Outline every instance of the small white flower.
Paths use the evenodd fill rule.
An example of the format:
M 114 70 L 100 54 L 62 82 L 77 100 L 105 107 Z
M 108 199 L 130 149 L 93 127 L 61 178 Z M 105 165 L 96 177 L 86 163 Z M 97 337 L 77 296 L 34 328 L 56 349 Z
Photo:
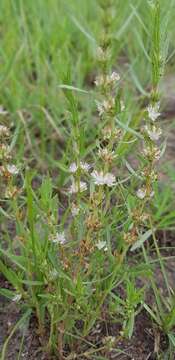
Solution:
M 51 236 L 51 241 L 55 244 L 60 244 L 58 243 L 63 244 L 66 242 L 65 234 L 64 231 L 60 233 L 56 233 L 56 235 L 52 237 Z
M 114 184 L 115 186 L 115 181 L 116 181 L 115 177 L 112 173 L 108 173 L 104 174 L 103 171 L 97 172 L 99 171 L 94 170 L 91 174 L 91 175 L 93 178 L 95 184 L 98 185 L 107 185 L 109 187 L 113 186 Z
M 13 165 L 8 164 L 7 166 L 7 170 L 10 174 L 15 175 L 17 175 L 19 172 L 19 170 L 15 165 L 11 164 Z
M 1 104 L 0 107 L 0 115 L 7 115 L 8 113 L 9 112 L 5 110 Z
M 90 170 L 91 166 L 91 165 L 86 162 L 81 161 L 80 163 L 80 167 L 83 171 L 88 172 Z
M 6 126 L 2 125 L 0 125 L 0 136 L 9 136 L 9 130 Z
M 69 168 L 69 169 L 71 173 L 75 173 L 78 169 L 78 165 L 74 162 L 73 163 L 72 162 Z
M 111 72 L 113 73 L 109 76 L 108 77 L 108 81 L 111 82 L 116 82 L 120 80 L 120 75 L 118 73 L 114 71 L 115 72 Z
M 136 194 L 138 198 L 142 200 L 143 199 L 146 197 L 146 189 L 145 188 L 141 188 L 137 190 Z
M 111 173 L 106 173 L 105 178 L 105 182 L 108 187 L 110 187 L 114 186 L 116 181 L 115 176 Z
M 19 302 L 21 300 L 22 296 L 21 294 L 16 294 L 12 299 L 13 302 Z
M 71 211 L 73 217 L 75 217 L 79 214 L 80 210 L 80 209 L 76 204 L 72 204 Z
M 88 172 L 91 167 L 91 165 L 85 162 L 81 161 L 79 165 L 74 162 L 70 165 L 69 169 L 71 173 L 76 173 L 79 168 L 84 171 L 87 172 Z
M 149 128 L 146 124 L 145 128 L 145 132 L 146 131 L 149 137 L 152 141 L 158 141 L 162 133 L 162 131 L 159 127 L 158 129 L 154 124 L 152 127 Z
M 74 194 L 79 192 L 83 192 L 87 190 L 87 184 L 85 182 L 81 181 L 80 182 L 79 184 L 76 182 L 74 180 L 70 187 L 68 191 L 70 194 Z
M 154 122 L 161 114 L 159 111 L 160 105 L 160 103 L 158 102 L 154 105 L 149 105 L 147 108 L 149 118 Z
M 91 174 L 91 175 L 93 178 L 95 184 L 98 185 L 104 185 L 105 183 L 105 176 L 103 172 L 104 171 L 97 172 L 95 169 Z
M 102 250 L 107 251 L 108 250 L 106 241 L 99 241 L 96 245 L 96 247 L 100 250 L 104 249 Z

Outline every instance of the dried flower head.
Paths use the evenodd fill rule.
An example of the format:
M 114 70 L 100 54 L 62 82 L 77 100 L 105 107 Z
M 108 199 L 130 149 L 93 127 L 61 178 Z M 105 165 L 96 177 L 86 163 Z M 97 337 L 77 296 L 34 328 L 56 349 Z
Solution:
M 8 186 L 5 191 L 5 194 L 4 195 L 6 199 L 11 199 L 15 197 L 20 191 L 16 186 Z
M 97 102 L 97 108 L 100 116 L 101 116 L 105 113 L 108 113 L 114 110 L 115 104 L 115 99 L 113 98 L 109 98 L 111 99 L 105 100 L 101 103 Z
M 152 161 L 156 161 L 160 159 L 161 153 L 160 149 L 156 146 L 153 147 L 149 148 L 151 147 L 144 148 L 143 152 L 144 154 L 148 159 L 148 160 Z
M 9 137 L 10 133 L 9 130 L 6 126 L 2 125 L 0 125 L 0 137 Z
M 110 127 L 112 126 L 107 126 L 102 129 L 102 133 L 104 140 L 108 140 L 112 137 L 116 139 L 118 139 L 120 137 L 121 133 L 121 129 L 115 128 Z
M 106 148 L 99 149 L 98 153 L 99 157 L 103 159 L 105 162 L 110 163 L 115 159 L 113 158 L 116 158 L 115 152 L 114 151 L 110 151 L 109 149 L 105 147 Z
M 149 166 L 148 168 L 146 167 L 141 173 L 141 175 L 145 178 L 149 177 L 153 182 L 157 180 L 158 176 L 156 172 L 154 170 L 150 171 Z
M 130 245 L 136 242 L 136 241 L 138 237 L 137 232 L 135 228 L 133 228 L 133 229 L 129 231 L 126 233 L 124 233 L 123 237 L 125 242 L 129 245 Z
M 7 160 L 11 158 L 10 151 L 10 147 L 4 144 L 0 144 L 0 160 Z
M 94 231 L 98 231 L 101 227 L 102 225 L 100 220 L 99 219 L 97 214 L 93 213 L 91 213 L 86 219 L 85 221 L 87 228 L 92 230 Z

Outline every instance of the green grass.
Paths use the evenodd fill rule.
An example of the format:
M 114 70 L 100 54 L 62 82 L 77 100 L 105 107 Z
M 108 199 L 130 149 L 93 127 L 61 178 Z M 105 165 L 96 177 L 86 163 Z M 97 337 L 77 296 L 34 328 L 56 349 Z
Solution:
M 136 195 L 136 189 L 142 185 L 143 177 L 141 172 L 149 163 L 142 154 L 143 143 L 152 146 L 142 131 L 142 123 L 149 120 L 145 108 L 149 103 L 162 100 L 163 94 L 159 91 L 166 75 L 174 72 L 174 24 L 175 6 L 173 1 L 160 0 L 160 15 L 158 8 L 153 9 L 153 1 L 87 0 L 65 0 L 0 0 L 0 34 L 1 38 L 0 59 L 0 102 L 9 114 L 0 120 L 11 129 L 11 138 L 6 140 L 13 151 L 13 160 L 20 169 L 20 175 L 9 183 L 1 177 L 1 208 L 0 217 L 2 235 L 0 269 L 13 288 L 1 289 L 0 293 L 12 301 L 17 294 L 23 314 L 11 335 L 23 324 L 27 324 L 32 312 L 36 315 L 40 336 L 49 328 L 45 352 L 59 352 L 59 358 L 64 359 L 63 351 L 65 342 L 73 349 L 76 342 L 86 341 L 86 337 L 97 321 L 102 321 L 101 309 L 107 308 L 107 315 L 112 322 L 120 323 L 124 337 L 132 338 L 137 315 L 145 309 L 158 332 L 163 332 L 168 340 L 167 359 L 173 359 L 175 335 L 174 289 L 170 287 L 166 265 L 169 257 L 159 245 L 157 235 L 174 231 L 174 187 L 175 169 L 171 166 L 163 163 L 162 168 L 168 179 L 154 184 L 154 200 L 140 202 Z M 98 156 L 97 147 L 103 146 L 100 135 L 104 125 L 110 122 L 121 130 L 122 135 L 117 144 L 112 140 L 110 145 L 117 155 L 112 168 L 110 162 L 106 167 L 106 172 L 116 171 L 117 187 L 105 188 L 95 186 L 90 176 L 78 170 L 75 181 L 86 180 L 89 185 L 88 194 L 79 192 L 77 196 L 67 195 L 72 176 L 68 168 L 72 162 L 83 160 L 90 161 L 92 168 L 101 169 L 102 163 Z M 115 109 L 106 117 L 98 118 L 95 101 L 102 101 L 104 95 L 111 96 L 109 89 L 97 91 L 94 82 L 96 76 L 106 71 L 119 71 L 121 80 L 115 94 Z M 143 208 L 143 216 L 147 211 L 149 216 L 137 230 L 137 237 L 132 244 L 125 243 L 124 234 L 131 234 L 135 225 L 134 212 Z M 105 43 L 110 50 L 110 58 L 105 65 L 98 62 L 96 52 L 98 45 Z M 4 198 L 4 188 L 15 184 L 20 188 L 19 196 L 8 199 Z M 157 264 L 163 274 L 165 297 L 161 293 L 154 272 Z M 55 235 L 65 230 L 67 241 L 64 246 L 52 242 Z M 81 209 L 77 218 L 71 219 L 71 208 L 73 200 Z M 154 304 L 147 303 L 145 295 L 149 290 L 153 294 Z M 4 343 L 1 359 L 6 359 L 6 352 L 11 336 Z M 97 244 L 106 241 L 107 251 L 101 251 Z M 125 102 L 125 110 L 120 112 L 120 98 Z M 87 352 L 97 358 L 91 344 Z M 111 344 L 102 345 L 102 351 L 110 348 Z M 160 147 L 163 154 L 166 143 L 162 141 Z M 136 286 L 138 279 L 143 281 L 141 287 Z M 157 359 L 164 355 L 159 348 Z M 81 330 L 77 326 L 78 321 L 83 324 Z M 122 286 L 124 295 L 119 294 Z M 146 183 L 149 188 L 149 174 Z

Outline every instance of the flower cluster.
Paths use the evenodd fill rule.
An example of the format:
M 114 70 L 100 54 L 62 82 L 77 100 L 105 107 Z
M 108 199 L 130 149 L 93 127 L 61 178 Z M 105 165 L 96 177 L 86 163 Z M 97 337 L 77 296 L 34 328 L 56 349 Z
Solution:
M 154 196 L 153 184 L 157 179 L 157 175 L 155 169 L 155 163 L 160 159 L 161 155 L 161 151 L 157 143 L 162 133 L 160 127 L 156 125 L 156 121 L 159 117 L 161 115 L 160 110 L 160 103 L 156 101 L 156 103 L 148 105 L 146 109 L 147 120 L 147 124 L 143 128 L 142 132 L 144 136 L 144 147 L 143 151 L 144 161 L 144 166 L 141 172 L 141 175 L 143 179 L 143 183 L 141 187 L 137 189 L 136 194 L 137 198 L 142 202 L 142 206 L 140 211 L 136 218 L 135 215 L 132 220 L 131 228 L 128 232 L 124 234 L 124 239 L 126 243 L 131 244 L 137 240 L 140 228 L 144 222 L 148 220 L 148 216 L 145 216 L 144 211 L 144 204 L 151 200 Z
M 11 162 L 12 158 L 12 155 L 10 147 L 8 143 L 9 141 L 10 136 L 10 132 L 7 126 L 1 123 L 0 128 L 0 177 L 3 178 L 2 185 L 1 189 L 2 197 L 7 198 L 13 198 L 18 192 L 18 191 L 17 187 L 13 185 L 14 181 L 13 180 L 15 176 L 19 174 L 19 169 Z M 8 113 L 6 110 L 5 111 L 1 105 L 0 108 L 0 116 L 4 118 L 5 121 L 5 117 Z
M 146 198 L 151 198 L 154 196 L 154 192 L 152 186 L 157 177 L 154 170 L 155 162 L 159 160 L 161 155 L 161 151 L 157 145 L 157 143 L 160 138 L 162 131 L 160 127 L 155 124 L 156 120 L 160 117 L 161 113 L 160 112 L 160 103 L 156 101 L 156 103 L 148 105 L 146 110 L 147 116 L 147 124 L 145 125 L 143 130 L 145 145 L 143 150 L 143 154 L 146 161 L 146 167 L 142 170 L 142 174 L 144 179 L 144 184 L 141 188 L 137 190 L 137 197 L 142 200 Z M 153 175 L 154 172 L 154 177 Z

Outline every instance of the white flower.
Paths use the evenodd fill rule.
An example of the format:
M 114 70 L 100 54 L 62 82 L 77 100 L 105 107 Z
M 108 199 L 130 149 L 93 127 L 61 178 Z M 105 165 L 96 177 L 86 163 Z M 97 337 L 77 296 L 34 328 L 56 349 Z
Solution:
M 107 173 L 105 176 L 105 182 L 108 187 L 110 187 L 114 186 L 116 181 L 115 176 L 111 173 Z
M 81 161 L 80 163 L 80 167 L 83 171 L 88 172 L 91 167 L 91 165 L 86 162 Z
M 154 122 L 161 114 L 159 111 L 160 105 L 160 103 L 158 102 L 154 105 L 149 105 L 147 108 L 149 118 Z
M 108 250 L 106 241 L 99 241 L 96 245 L 96 247 L 100 250 L 104 249 L 102 250 L 107 251 Z
M 84 171 L 87 172 L 88 172 L 91 167 L 91 165 L 85 162 L 81 161 L 80 162 L 79 166 L 74 162 L 70 165 L 69 169 L 71 173 L 73 173 L 77 172 L 77 171 L 79 168 Z
M 80 209 L 76 204 L 72 204 L 71 211 L 73 217 L 75 217 L 79 214 L 80 210 Z
M 21 294 L 16 294 L 12 299 L 13 302 L 19 302 L 21 300 L 22 296 Z
M 79 192 L 83 192 L 87 190 L 87 184 L 85 182 L 81 181 L 80 182 L 79 184 L 76 182 L 74 180 L 70 187 L 68 191 L 70 194 L 74 194 Z
M 145 129 L 149 137 L 152 141 L 158 141 L 162 133 L 162 131 L 159 127 L 158 129 L 154 124 L 152 127 L 149 128 L 146 124 Z
M 103 172 L 104 171 L 98 172 L 95 170 L 91 173 L 91 175 L 93 178 L 95 184 L 98 185 L 104 185 L 105 183 L 105 176 Z
M 51 237 L 51 241 L 55 244 L 60 244 L 58 243 L 63 244 L 66 242 L 65 234 L 64 231 L 60 233 L 56 233 L 56 235 Z
M 10 174 L 15 175 L 17 175 L 19 172 L 19 170 L 15 165 L 11 164 L 13 165 L 8 164 L 7 166 L 7 170 Z
M 99 171 L 94 170 L 91 174 L 91 175 L 93 178 L 95 184 L 98 185 L 106 185 L 110 187 L 114 185 L 115 185 L 115 180 L 116 182 L 115 176 L 113 174 L 109 173 L 104 174 L 103 171 L 97 172 Z
M 2 125 L 0 125 L 0 136 L 9 136 L 9 130 L 6 126 Z
M 146 189 L 145 188 L 141 188 L 137 190 L 136 194 L 138 198 L 142 200 L 143 199 L 145 198 L 146 194 Z
M 0 115 L 7 115 L 8 113 L 8 111 L 4 110 L 3 106 L 1 104 L 0 106 Z
M 113 71 L 111 75 L 107 77 L 109 83 L 110 82 L 115 82 L 120 80 L 120 75 L 116 72 L 114 70 L 114 73 Z
M 69 168 L 69 169 L 71 173 L 75 173 L 78 169 L 78 165 L 74 162 L 73 163 L 72 162 Z

